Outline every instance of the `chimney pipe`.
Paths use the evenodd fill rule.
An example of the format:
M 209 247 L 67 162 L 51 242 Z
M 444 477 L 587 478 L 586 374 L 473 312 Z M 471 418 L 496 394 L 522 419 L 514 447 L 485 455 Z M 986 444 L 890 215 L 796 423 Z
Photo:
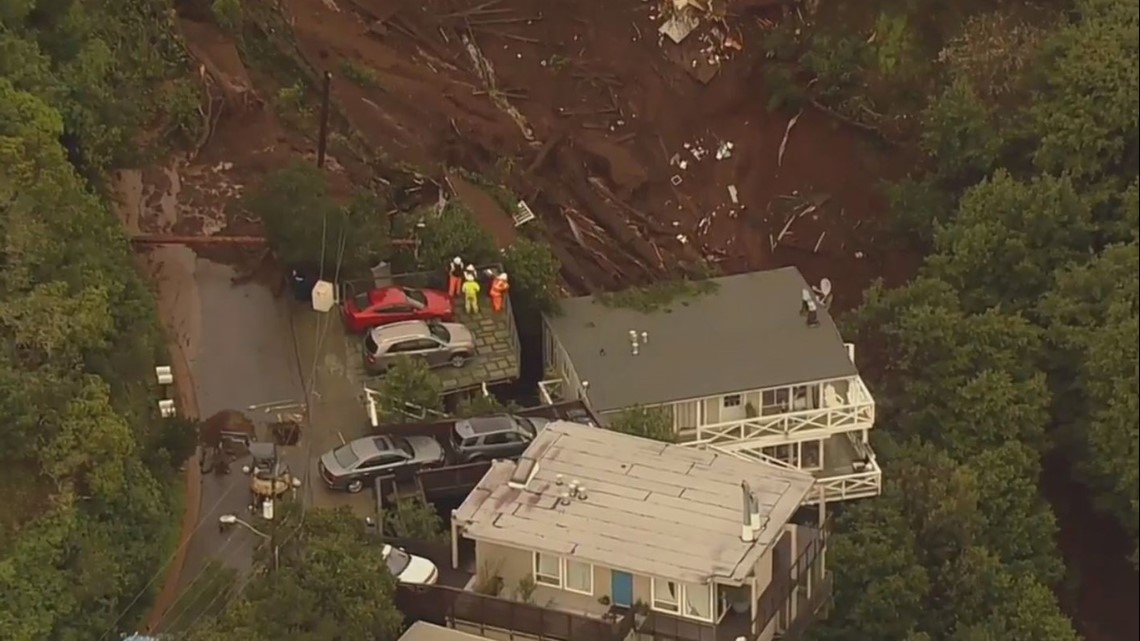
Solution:
M 568 505 L 571 503 L 571 499 L 569 493 L 563 492 L 560 498 L 560 503 L 563 505 Z
M 745 542 L 752 542 L 755 540 L 752 526 L 752 495 L 750 487 L 746 480 L 741 482 L 742 494 L 742 515 L 741 540 Z
M 758 533 L 762 529 L 759 506 L 759 502 L 755 494 L 750 492 L 749 497 L 750 510 L 749 514 L 750 528 L 754 533 Z
M 800 315 L 807 315 L 809 312 L 809 306 L 812 301 L 812 296 L 810 290 L 805 288 L 806 289 L 802 289 L 801 296 L 801 302 Z
M 818 317 L 817 307 L 815 301 L 808 301 L 807 306 L 806 323 L 808 327 L 818 327 L 820 324 Z
M 569 484 L 569 493 L 570 497 L 575 498 L 577 497 L 579 486 L 579 482 L 576 480 L 571 480 Z

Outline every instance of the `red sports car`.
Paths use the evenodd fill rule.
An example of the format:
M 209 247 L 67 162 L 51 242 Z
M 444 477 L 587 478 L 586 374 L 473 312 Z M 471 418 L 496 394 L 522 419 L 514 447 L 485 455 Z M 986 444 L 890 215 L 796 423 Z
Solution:
M 346 328 L 352 333 L 362 333 L 371 328 L 391 323 L 413 320 L 437 320 L 449 321 L 453 319 L 453 303 L 444 291 L 398 287 L 376 288 L 344 301 L 343 311 Z

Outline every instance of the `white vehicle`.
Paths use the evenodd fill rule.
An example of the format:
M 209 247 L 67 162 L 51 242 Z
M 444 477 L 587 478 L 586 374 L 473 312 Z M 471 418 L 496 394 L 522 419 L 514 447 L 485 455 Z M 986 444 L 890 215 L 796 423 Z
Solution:
M 409 584 L 432 585 L 437 582 L 439 574 L 438 569 L 433 562 L 427 559 L 407 553 L 402 549 L 383 543 L 382 554 L 392 575 L 401 583 Z

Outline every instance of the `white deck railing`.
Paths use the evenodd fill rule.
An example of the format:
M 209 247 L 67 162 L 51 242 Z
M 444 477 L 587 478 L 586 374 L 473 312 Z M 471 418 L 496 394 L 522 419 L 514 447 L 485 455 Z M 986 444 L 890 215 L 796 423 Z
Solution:
M 552 405 L 564 399 L 562 389 L 563 383 L 563 379 L 559 378 L 542 380 L 538 384 L 538 390 L 540 398 L 546 405 Z
M 846 471 L 854 466 L 849 465 L 839 469 L 804 470 L 816 478 L 816 485 L 804 500 L 803 505 L 816 505 L 822 500 L 828 503 L 878 496 L 882 489 L 882 473 L 873 451 L 870 446 L 849 435 L 837 435 L 832 438 L 849 438 L 856 452 L 858 464 L 867 463 L 858 471 Z M 747 461 L 763 463 L 784 469 L 799 470 L 794 465 L 756 450 L 744 449 L 729 449 L 707 442 L 690 442 L 683 445 L 700 448 L 705 448 L 730 455 Z
M 786 443 L 790 436 L 800 440 L 815 436 L 824 437 L 841 432 L 870 429 L 875 422 L 875 403 L 861 378 L 855 377 L 846 402 L 837 397 L 825 397 L 824 407 L 721 422 L 682 431 L 682 437 L 687 432 L 694 442 L 714 444 L 733 449 L 744 447 L 751 448 L 758 444 L 775 445 Z

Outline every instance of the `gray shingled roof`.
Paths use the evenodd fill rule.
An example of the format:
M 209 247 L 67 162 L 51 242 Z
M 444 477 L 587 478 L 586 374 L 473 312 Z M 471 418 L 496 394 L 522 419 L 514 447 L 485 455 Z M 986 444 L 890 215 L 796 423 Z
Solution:
M 795 267 L 716 278 L 717 290 L 672 304 L 670 308 L 650 313 L 606 306 L 588 296 L 562 301 L 562 315 L 547 317 L 546 322 L 568 354 L 581 380 L 590 382 L 589 399 L 593 410 L 604 412 L 640 404 L 649 405 L 857 375 L 832 317 L 820 306 L 818 327 L 809 328 L 800 312 L 802 291 L 809 286 Z M 641 346 L 639 356 L 632 355 L 628 331 L 648 332 L 649 343 Z
M 537 470 L 522 490 L 508 484 L 519 463 L 498 460 L 453 517 L 469 538 L 529 551 L 537 551 L 648 576 L 698 584 L 714 580 L 740 585 L 763 554 L 776 540 L 815 482 L 810 474 L 741 459 L 729 454 L 669 444 L 584 425 L 559 421 L 549 424 L 530 445 L 521 461 L 535 460 Z M 748 481 L 757 500 L 761 521 L 766 523 L 751 543 L 741 540 L 743 497 L 741 481 Z M 574 479 L 586 490 L 587 497 L 562 506 L 558 499 Z

